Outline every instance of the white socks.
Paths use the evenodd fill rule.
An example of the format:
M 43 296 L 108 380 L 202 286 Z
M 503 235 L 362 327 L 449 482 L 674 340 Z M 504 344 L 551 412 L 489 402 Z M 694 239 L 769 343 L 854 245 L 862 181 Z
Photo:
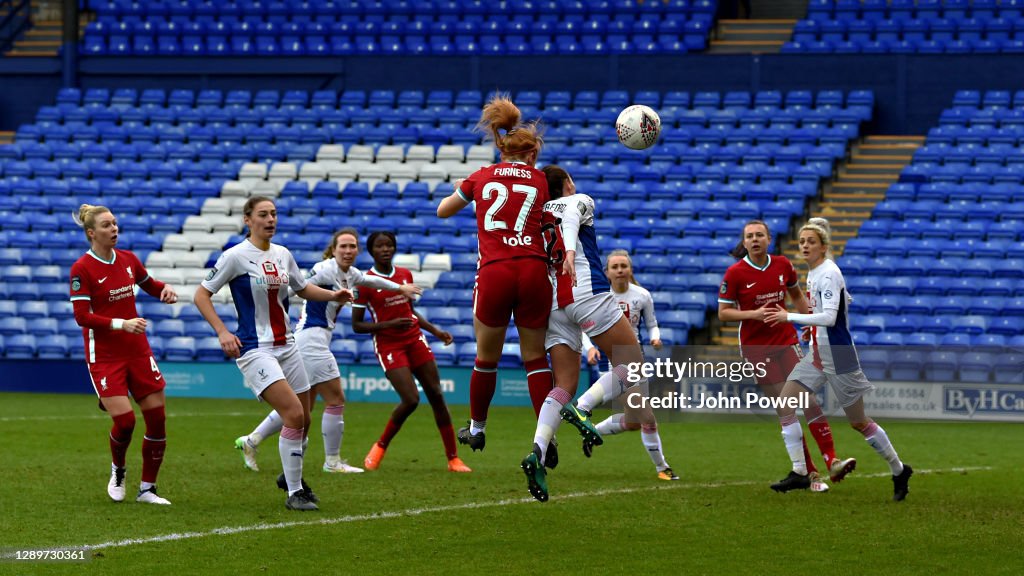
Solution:
M 279 452 L 288 489 L 288 494 L 291 495 L 301 490 L 301 486 L 303 463 L 303 429 L 297 429 L 282 427 L 279 439 Z
M 332 405 L 325 407 L 322 419 L 322 433 L 324 444 L 325 455 L 327 459 L 339 457 L 344 430 L 344 424 L 343 415 L 344 405 Z
M 253 447 L 257 447 L 264 439 L 280 432 L 283 426 L 283 422 L 276 410 L 270 412 L 265 418 L 254 430 L 249 436 L 249 442 Z
M 485 431 L 486 421 L 481 421 L 471 420 L 470 429 L 470 434 L 475 435 Z
M 623 421 L 625 416 L 623 413 L 616 413 L 596 425 L 596 428 L 602 436 L 618 434 L 624 431 Z
M 547 450 L 551 440 L 561 423 L 560 410 L 572 400 L 572 395 L 564 389 L 556 387 L 550 391 L 542 406 L 539 414 L 533 443 L 541 448 L 541 465 L 544 465 Z
M 644 425 L 641 431 L 641 439 L 654 465 L 659 472 L 669 467 L 664 457 L 662 450 L 662 444 L 656 425 L 650 426 Z
M 893 476 L 898 475 L 903 472 L 903 465 L 883 428 L 873 421 L 861 431 L 869 445 L 889 464 Z
M 629 370 L 623 365 L 617 365 L 610 371 L 601 376 L 580 398 L 577 402 L 577 408 L 588 413 L 605 402 L 610 401 L 622 394 L 626 388 L 626 378 Z M 636 384 L 642 386 L 646 384 L 646 379 Z
M 795 414 L 794 415 L 780 419 L 780 423 L 782 427 L 782 435 L 786 449 L 791 459 L 793 472 L 803 475 L 808 475 L 807 465 L 804 454 L 803 443 L 803 432 L 799 421 Z

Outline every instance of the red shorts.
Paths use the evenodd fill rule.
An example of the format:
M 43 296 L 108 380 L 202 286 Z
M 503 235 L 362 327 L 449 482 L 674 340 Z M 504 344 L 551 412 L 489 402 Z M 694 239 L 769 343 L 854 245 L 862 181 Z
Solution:
M 771 346 L 743 346 L 743 354 L 745 359 L 759 368 L 758 364 L 762 362 L 765 376 L 761 377 L 754 376 L 758 385 L 767 385 L 785 382 L 795 366 L 799 363 L 803 355 L 802 350 L 799 345 L 775 345 Z M 755 370 L 755 374 L 761 372 Z
M 542 329 L 547 327 L 552 301 L 552 289 L 546 261 L 538 258 L 518 258 L 494 262 L 486 265 L 478 271 L 474 288 L 474 317 L 489 327 L 506 327 L 514 313 L 516 325 L 531 329 Z
M 386 347 L 378 346 L 375 340 L 375 349 L 380 363 L 385 372 L 396 369 L 403 368 L 415 369 L 427 363 L 435 361 L 435 358 L 424 336 L 421 335 L 418 339 L 410 341 L 405 344 L 394 345 L 389 343 Z
M 162 391 L 165 387 L 165 382 L 153 356 L 140 356 L 134 358 L 121 360 L 105 361 L 87 364 L 94 389 L 99 397 L 104 398 L 122 396 L 128 396 L 130 391 L 132 397 L 138 400 L 152 393 Z

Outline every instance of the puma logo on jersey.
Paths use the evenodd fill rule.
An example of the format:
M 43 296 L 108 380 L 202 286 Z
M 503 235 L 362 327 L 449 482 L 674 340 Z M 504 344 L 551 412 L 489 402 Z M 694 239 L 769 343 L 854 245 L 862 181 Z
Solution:
M 107 279 L 109 277 L 104 277 L 96 281 L 100 284 L 104 283 Z
M 747 284 L 746 287 L 748 289 L 754 286 L 758 282 L 753 282 L 755 283 Z

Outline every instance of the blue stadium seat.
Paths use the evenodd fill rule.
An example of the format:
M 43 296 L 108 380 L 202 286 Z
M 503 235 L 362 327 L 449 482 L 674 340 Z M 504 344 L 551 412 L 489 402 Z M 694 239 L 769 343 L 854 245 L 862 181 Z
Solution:
M 354 340 L 343 339 L 341 340 L 333 340 L 330 346 L 331 351 L 337 361 L 343 364 L 354 364 L 358 361 L 359 355 L 359 343 Z
M 180 361 L 185 362 L 194 360 L 196 356 L 196 346 L 194 337 L 181 336 L 164 339 L 164 359 L 168 361 Z
M 477 347 L 475 342 L 467 342 L 457 346 L 457 364 L 463 366 L 473 366 L 476 357 Z
M 31 359 L 35 357 L 37 348 L 37 341 L 35 336 L 28 334 L 24 334 L 8 335 L 4 334 L 3 340 L 5 357 L 12 359 Z
M 457 358 L 456 349 L 452 346 L 446 346 L 441 342 L 433 342 L 429 345 L 434 355 L 438 366 L 452 366 L 457 364 Z

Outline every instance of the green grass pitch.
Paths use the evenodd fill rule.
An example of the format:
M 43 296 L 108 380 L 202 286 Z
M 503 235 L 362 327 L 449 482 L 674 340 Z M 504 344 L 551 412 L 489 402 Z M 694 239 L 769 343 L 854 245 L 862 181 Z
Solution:
M 274 482 L 280 470 L 275 439 L 262 445 L 259 474 L 244 469 L 232 443 L 265 415 L 265 405 L 243 400 L 169 399 L 168 447 L 158 486 L 172 507 L 135 504 L 132 497 L 139 481 L 142 422 L 140 417 L 129 454 L 128 499 L 119 505 L 108 500 L 109 453 L 106 438 L 111 422 L 90 396 L 0 394 L 0 547 L 6 549 L 93 546 L 91 561 L 73 564 L 0 562 L 0 574 L 385 574 L 630 573 L 717 574 L 940 573 L 1021 574 L 1024 567 L 1019 545 L 1024 528 L 1024 500 L 1019 471 L 1024 470 L 1024 427 L 1017 424 L 882 421 L 902 458 L 916 469 L 907 501 L 894 504 L 887 466 L 843 420 L 832 418 L 838 453 L 859 459 L 858 471 L 826 494 L 771 492 L 767 486 L 789 470 L 776 422 L 767 418 L 713 419 L 663 415 L 660 429 L 669 462 L 683 479 L 675 483 L 659 481 L 636 433 L 608 438 L 590 460 L 583 457 L 574 429 L 561 429 L 561 465 L 548 476 L 553 499 L 544 504 L 531 500 L 518 464 L 531 445 L 534 418 L 530 409 L 492 409 L 486 452 L 459 452 L 474 473 L 463 475 L 446 472 L 442 446 L 427 405 L 421 406 L 394 441 L 379 471 L 356 475 L 323 474 L 318 409 L 315 413 L 305 477 L 322 499 L 319 513 L 289 512 Z M 382 430 L 391 406 L 375 404 L 348 404 L 342 456 L 357 465 Z M 456 428 L 469 408 L 453 406 Z

